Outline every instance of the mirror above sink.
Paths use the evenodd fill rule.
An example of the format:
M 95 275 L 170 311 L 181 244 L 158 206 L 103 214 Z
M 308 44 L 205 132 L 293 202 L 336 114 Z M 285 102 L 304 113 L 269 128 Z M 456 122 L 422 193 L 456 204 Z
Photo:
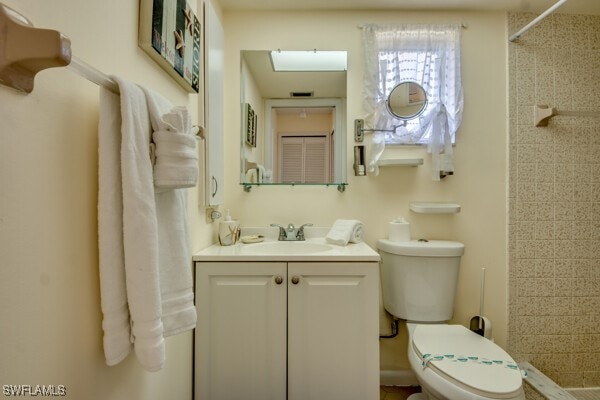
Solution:
M 346 71 L 275 71 L 270 51 L 242 50 L 241 55 L 241 154 L 240 183 L 248 187 L 252 185 L 305 185 L 309 184 L 346 185 L 346 132 L 345 127 Z M 335 52 L 342 53 L 345 65 L 346 52 Z

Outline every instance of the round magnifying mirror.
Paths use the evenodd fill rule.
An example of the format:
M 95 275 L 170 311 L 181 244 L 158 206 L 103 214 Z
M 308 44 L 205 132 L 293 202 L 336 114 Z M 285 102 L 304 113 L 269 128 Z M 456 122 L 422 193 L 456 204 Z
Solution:
M 390 93 L 386 102 L 388 110 L 391 114 L 397 118 L 406 120 L 414 118 L 420 115 L 424 110 L 427 104 L 427 96 L 423 87 L 417 83 L 413 82 L 402 82 L 394 87 Z

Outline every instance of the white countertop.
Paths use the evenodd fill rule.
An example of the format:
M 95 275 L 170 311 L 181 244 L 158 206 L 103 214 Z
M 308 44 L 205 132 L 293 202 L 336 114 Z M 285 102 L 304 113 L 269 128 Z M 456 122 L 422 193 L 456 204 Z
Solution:
M 310 237 L 316 234 L 322 234 L 322 228 L 305 229 L 307 238 L 305 242 L 278 242 L 276 236 L 276 227 L 265 235 L 265 241 L 261 243 L 251 244 L 246 244 L 239 242 L 235 245 L 227 246 L 213 245 L 193 255 L 193 261 L 314 261 L 323 261 L 328 262 L 333 261 L 356 262 L 378 262 L 380 258 L 379 254 L 365 243 L 350 243 L 345 246 L 340 246 L 327 243 L 324 236 L 318 237 Z M 269 253 L 261 254 L 255 250 L 265 243 L 283 243 L 294 246 L 294 243 L 302 244 L 303 243 L 330 246 L 328 250 L 311 253 L 293 254 L 288 253 L 284 254 L 277 254 Z M 242 231 L 242 236 L 250 234 L 258 234 L 256 230 L 251 228 Z M 275 231 L 275 235 L 271 234 Z

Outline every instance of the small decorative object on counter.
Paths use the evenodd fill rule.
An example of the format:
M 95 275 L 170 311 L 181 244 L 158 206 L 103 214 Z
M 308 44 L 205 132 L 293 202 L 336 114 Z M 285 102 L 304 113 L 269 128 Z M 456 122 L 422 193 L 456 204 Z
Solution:
M 225 246 L 232 245 L 236 243 L 239 239 L 240 233 L 239 221 L 232 220 L 230 213 L 228 208 L 225 216 L 223 221 L 219 224 L 219 241 L 220 245 Z
M 264 235 L 249 235 L 245 236 L 242 236 L 240 239 L 241 242 L 247 244 L 263 242 L 264 240 Z

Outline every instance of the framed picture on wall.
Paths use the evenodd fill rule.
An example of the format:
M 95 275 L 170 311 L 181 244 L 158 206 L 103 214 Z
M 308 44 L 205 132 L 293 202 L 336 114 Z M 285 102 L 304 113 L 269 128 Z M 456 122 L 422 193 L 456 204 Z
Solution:
M 257 143 L 257 115 L 258 114 L 254 113 L 253 122 L 252 141 L 252 146 L 255 147 L 256 147 Z
M 245 103 L 245 119 L 246 129 L 245 142 L 252 147 L 256 147 L 256 136 L 257 116 L 249 103 Z
M 176 81 L 190 93 L 199 93 L 201 70 L 201 24 L 186 0 L 140 0 L 140 14 L 138 40 L 139 46 L 167 72 Z

